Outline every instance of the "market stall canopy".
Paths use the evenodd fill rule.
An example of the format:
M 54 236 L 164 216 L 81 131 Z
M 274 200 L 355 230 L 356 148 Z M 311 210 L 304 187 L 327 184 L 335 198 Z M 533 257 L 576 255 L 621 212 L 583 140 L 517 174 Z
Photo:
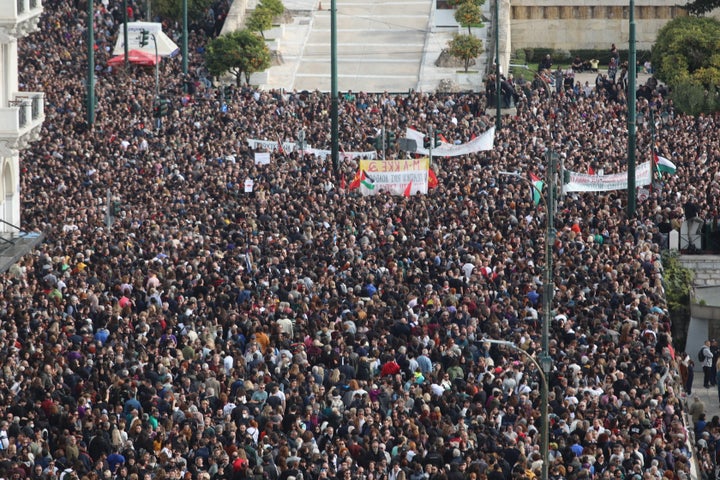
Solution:
M 140 50 L 155 57 L 155 41 L 157 42 L 157 53 L 159 57 L 173 57 L 179 53 L 179 48 L 162 30 L 162 24 L 155 22 L 129 22 L 127 26 L 128 32 L 128 48 L 131 50 Z M 112 55 L 124 55 L 124 34 L 122 26 Z M 146 43 L 142 46 L 143 31 L 147 32 Z M 155 37 L 154 41 L 151 35 Z
M 154 53 L 150 54 L 141 50 L 134 49 L 128 51 L 128 61 L 132 64 L 144 66 L 153 66 L 156 64 L 156 60 L 159 61 L 159 56 L 157 60 Z M 118 66 L 124 64 L 124 54 L 122 51 L 121 54 L 113 57 L 108 62 L 108 66 Z

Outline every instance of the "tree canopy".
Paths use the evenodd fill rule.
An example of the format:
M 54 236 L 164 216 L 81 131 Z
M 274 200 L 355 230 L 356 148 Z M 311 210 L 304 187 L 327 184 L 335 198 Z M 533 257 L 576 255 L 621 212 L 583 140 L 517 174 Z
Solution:
M 263 71 L 269 67 L 271 62 L 270 50 L 262 38 L 249 30 L 245 29 L 217 37 L 209 42 L 206 54 L 206 63 L 209 73 L 217 78 L 228 72 L 235 77 L 236 85 L 241 86 L 243 74 L 248 82 L 251 73 Z
M 182 0 L 152 0 L 152 10 L 154 15 L 156 14 L 162 17 L 177 20 L 181 20 L 182 12 Z M 188 0 L 188 18 L 197 20 L 205 17 L 213 2 L 212 0 Z
M 706 87 L 717 87 L 720 83 L 720 22 L 710 18 L 686 17 L 679 17 L 666 24 L 658 33 L 656 42 L 652 49 L 652 62 L 657 78 L 669 85 L 674 86 L 686 82 L 695 83 Z
M 471 34 L 471 26 L 476 25 L 481 25 L 482 17 L 481 9 L 475 2 L 468 0 L 461 4 L 456 10 L 454 16 L 455 20 L 462 26 L 468 28 L 468 34 Z
M 694 0 L 696 1 L 686 3 L 685 7 L 690 14 L 695 15 L 703 15 L 711 11 L 716 8 L 720 8 L 720 0 Z
M 468 71 L 471 60 L 479 56 L 482 48 L 482 41 L 473 35 L 465 34 L 455 34 L 453 38 L 448 44 L 449 48 L 448 50 L 451 56 L 462 60 L 464 64 L 464 69 L 466 73 Z
M 258 7 L 261 7 L 271 12 L 273 17 L 277 17 L 281 15 L 285 12 L 285 7 L 281 0 L 260 0 Z
M 259 5 L 248 17 L 245 23 L 248 30 L 260 33 L 263 39 L 265 38 L 264 33 L 272 27 L 273 14 L 270 10 Z

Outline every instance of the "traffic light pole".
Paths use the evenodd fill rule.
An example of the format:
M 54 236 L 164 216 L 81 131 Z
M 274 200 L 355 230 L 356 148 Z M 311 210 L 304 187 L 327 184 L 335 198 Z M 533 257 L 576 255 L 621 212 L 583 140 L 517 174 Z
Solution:
M 182 43 L 182 71 L 184 75 L 188 75 L 188 7 L 188 0 L 182 0 L 182 17 L 183 22 Z M 187 84 L 184 82 L 184 88 L 188 89 L 187 88 Z
M 432 124 L 429 128 L 429 134 L 428 132 L 429 138 L 429 162 L 431 166 L 432 164 L 432 159 L 433 159 L 432 155 L 433 143 L 434 145 L 433 129 Z
M 384 125 L 382 128 L 381 134 L 382 152 L 382 159 L 385 160 L 386 158 L 386 130 Z

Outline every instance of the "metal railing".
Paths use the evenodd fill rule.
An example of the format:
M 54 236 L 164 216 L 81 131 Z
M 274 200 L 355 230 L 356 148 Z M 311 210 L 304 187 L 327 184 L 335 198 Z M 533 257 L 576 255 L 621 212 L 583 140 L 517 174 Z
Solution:
M 31 111 L 31 117 L 33 121 L 37 120 L 40 116 L 41 108 L 41 104 L 42 98 L 39 96 L 34 96 L 33 98 L 32 96 Z
M 26 106 L 28 106 L 28 102 L 23 98 L 15 98 L 17 99 L 8 101 L 8 105 L 11 107 L 20 107 L 18 111 L 18 119 L 20 128 L 24 128 L 28 124 L 28 120 L 27 110 Z

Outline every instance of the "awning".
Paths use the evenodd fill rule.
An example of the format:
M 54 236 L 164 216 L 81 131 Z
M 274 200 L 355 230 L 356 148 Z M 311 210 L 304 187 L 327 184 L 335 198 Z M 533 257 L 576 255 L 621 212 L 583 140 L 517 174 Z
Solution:
M 130 64 L 145 66 L 153 66 L 161 59 L 153 54 L 150 54 L 141 50 L 134 49 L 128 52 L 128 60 Z M 124 51 L 122 54 L 115 56 L 108 61 L 108 66 L 118 66 L 124 64 Z

